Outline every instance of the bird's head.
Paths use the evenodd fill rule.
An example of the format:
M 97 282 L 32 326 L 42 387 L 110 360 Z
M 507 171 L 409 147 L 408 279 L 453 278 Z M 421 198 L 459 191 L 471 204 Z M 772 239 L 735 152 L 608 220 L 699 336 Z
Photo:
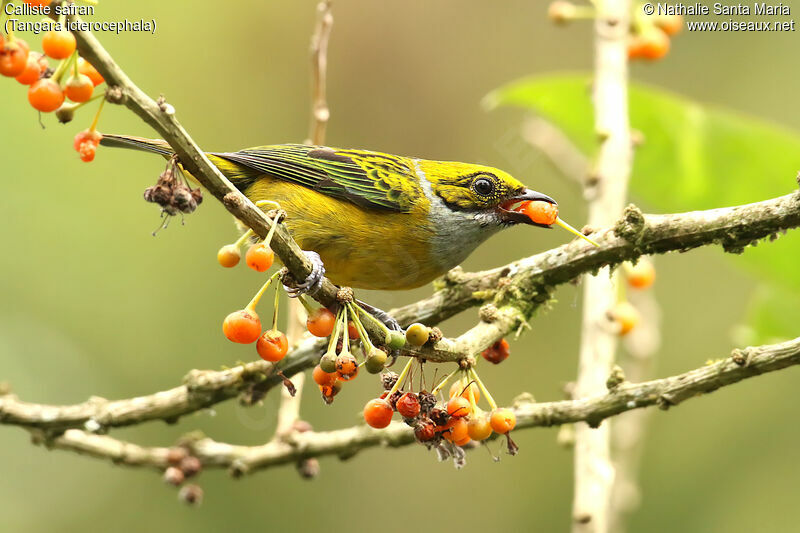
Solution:
M 494 168 L 480 165 L 448 162 L 424 162 L 421 169 L 430 184 L 432 194 L 442 201 L 451 211 L 474 214 L 488 225 L 508 226 L 520 223 L 548 228 L 551 226 L 535 223 L 527 216 L 511 209 L 522 201 L 543 201 L 557 205 L 557 202 L 548 196 L 525 187 L 522 183 L 504 171 Z

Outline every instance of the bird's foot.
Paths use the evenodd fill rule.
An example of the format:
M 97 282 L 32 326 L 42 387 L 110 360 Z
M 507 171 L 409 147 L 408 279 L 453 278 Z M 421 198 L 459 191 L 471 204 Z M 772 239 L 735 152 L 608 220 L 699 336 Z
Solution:
M 359 300 L 355 300 L 358 306 L 384 324 L 389 330 L 396 331 L 403 331 L 403 330 L 398 321 L 388 313 L 378 308 Z
M 319 254 L 313 251 L 303 251 L 313 266 L 312 271 L 302 283 L 292 283 L 289 286 L 285 281 L 283 284 L 284 289 L 289 297 L 295 298 L 304 294 L 312 294 L 319 290 L 323 278 L 325 274 L 325 268 Z M 288 280 L 285 276 L 284 281 L 293 280 L 289 274 Z

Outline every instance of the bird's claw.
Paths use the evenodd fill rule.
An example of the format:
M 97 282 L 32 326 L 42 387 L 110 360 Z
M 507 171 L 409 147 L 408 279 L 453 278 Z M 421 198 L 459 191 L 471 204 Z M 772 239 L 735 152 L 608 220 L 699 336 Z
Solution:
M 380 309 L 356 299 L 356 303 L 365 311 L 373 316 L 384 324 L 388 328 L 393 331 L 403 331 L 403 330 L 398 321 L 388 313 Z
M 314 294 L 320 287 L 325 274 L 325 269 L 323 263 L 319 254 L 313 251 L 303 251 L 306 256 L 313 265 L 312 271 L 303 282 L 290 286 L 283 284 L 284 289 L 289 297 L 294 298 L 304 294 Z

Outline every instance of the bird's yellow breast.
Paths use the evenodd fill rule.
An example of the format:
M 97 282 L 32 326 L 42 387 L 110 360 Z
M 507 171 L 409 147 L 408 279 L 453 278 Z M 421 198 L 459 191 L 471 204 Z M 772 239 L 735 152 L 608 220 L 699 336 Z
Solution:
M 442 265 L 440 261 L 431 260 L 431 246 L 436 232 L 427 219 L 430 203 L 423 195 L 418 199 L 409 213 L 403 213 L 359 207 L 350 202 L 330 197 L 303 186 L 265 176 L 248 188 L 245 193 L 252 201 L 267 200 L 277 201 L 288 214 L 285 224 L 302 249 L 319 253 L 327 271 L 326 275 L 336 284 L 375 290 L 402 290 L 421 286 L 444 274 L 451 265 Z

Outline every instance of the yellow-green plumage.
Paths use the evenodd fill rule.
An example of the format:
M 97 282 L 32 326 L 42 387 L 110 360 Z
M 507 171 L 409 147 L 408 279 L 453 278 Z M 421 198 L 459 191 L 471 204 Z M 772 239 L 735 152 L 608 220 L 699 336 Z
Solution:
M 287 213 L 286 225 L 301 248 L 319 253 L 331 282 L 365 289 L 394 290 L 413 288 L 429 282 L 459 263 L 488 236 L 510 223 L 496 213 L 500 205 L 527 189 L 508 174 L 493 168 L 471 164 L 422 160 L 362 150 L 345 150 L 302 145 L 274 145 L 245 149 L 237 152 L 208 154 L 211 160 L 251 201 L 268 200 L 278 202 Z M 167 155 L 173 153 L 163 141 L 117 136 L 104 136 L 103 144 L 138 148 Z M 474 185 L 479 178 L 492 181 L 492 194 L 482 194 Z

